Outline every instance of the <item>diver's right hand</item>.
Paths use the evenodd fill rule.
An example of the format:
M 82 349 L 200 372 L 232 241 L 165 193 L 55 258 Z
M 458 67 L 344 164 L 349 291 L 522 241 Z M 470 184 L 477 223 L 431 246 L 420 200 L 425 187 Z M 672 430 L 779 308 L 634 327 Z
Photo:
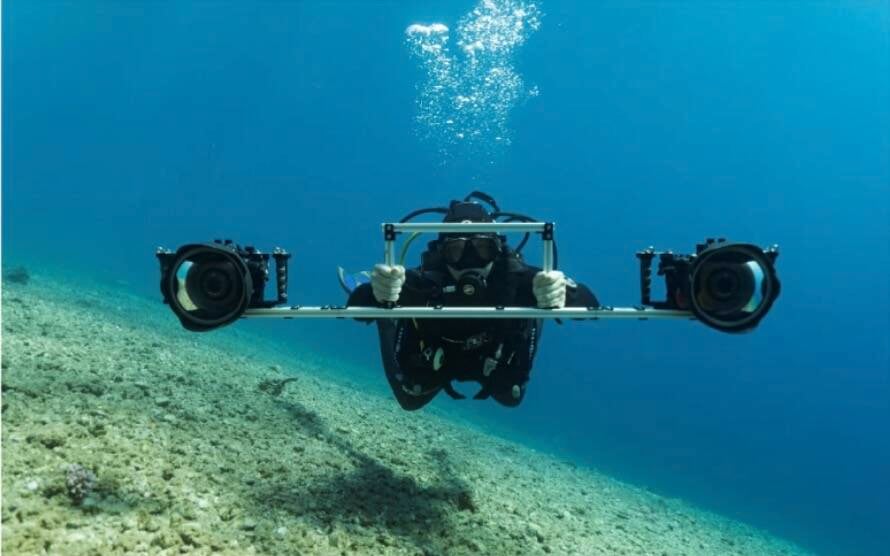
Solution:
M 371 284 L 374 297 L 380 303 L 390 302 L 394 303 L 398 301 L 402 287 L 405 282 L 405 267 L 400 265 L 395 265 L 391 266 L 383 264 L 376 264 L 371 274 Z

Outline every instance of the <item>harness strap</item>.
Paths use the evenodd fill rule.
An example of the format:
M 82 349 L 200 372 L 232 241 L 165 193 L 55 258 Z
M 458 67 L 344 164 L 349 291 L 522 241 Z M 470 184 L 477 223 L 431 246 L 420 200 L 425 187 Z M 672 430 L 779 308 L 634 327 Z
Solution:
M 480 389 L 472 398 L 476 400 L 484 400 L 490 397 L 497 370 L 507 368 L 517 352 L 511 351 L 506 366 L 502 364 L 502 352 L 505 344 L 514 342 L 517 338 L 513 335 L 517 332 L 524 337 L 529 327 L 523 326 L 522 330 L 499 328 L 492 333 L 485 331 L 462 340 L 457 340 L 443 336 L 437 337 L 430 336 L 425 329 L 414 320 L 414 328 L 419 337 L 421 350 L 429 349 L 443 341 L 448 343 L 465 351 L 473 351 L 495 342 L 499 344 L 494 357 L 486 356 L 483 362 L 483 371 L 479 381 L 481 385 Z M 507 258 L 506 273 L 503 287 L 499 289 L 497 304 L 506 306 L 510 304 L 515 297 L 518 284 L 517 276 L 525 267 L 520 256 Z M 426 291 L 431 299 L 441 299 L 443 287 L 450 281 L 445 272 L 429 269 L 422 269 L 420 274 L 434 285 Z M 454 400 L 466 399 L 466 396 L 457 391 L 452 384 L 454 377 L 442 376 L 441 387 Z M 511 345 L 510 349 L 516 350 L 516 345 Z

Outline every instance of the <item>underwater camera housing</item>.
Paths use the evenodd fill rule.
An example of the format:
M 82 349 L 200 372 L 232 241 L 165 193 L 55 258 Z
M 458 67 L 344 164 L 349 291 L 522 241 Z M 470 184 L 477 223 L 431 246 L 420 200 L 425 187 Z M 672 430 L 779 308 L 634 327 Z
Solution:
M 709 238 L 703 243 L 697 244 L 695 255 L 675 254 L 671 251 L 657 252 L 651 247 L 636 254 L 640 262 L 641 304 L 658 309 L 691 311 L 696 318 L 709 327 L 725 332 L 747 332 L 753 329 L 768 312 L 780 291 L 780 283 L 776 275 L 774 263 L 778 255 L 777 245 L 764 250 L 752 244 L 728 242 L 723 238 Z M 666 299 L 662 301 L 651 301 L 651 265 L 657 255 L 659 259 L 657 275 L 666 277 Z
M 193 331 L 208 331 L 228 324 L 241 317 L 247 309 L 267 308 L 287 302 L 287 278 L 289 253 L 277 247 L 271 254 L 261 252 L 252 246 L 241 247 L 230 240 L 217 240 L 210 243 L 189 244 L 180 247 L 175 253 L 159 247 L 156 254 L 161 266 L 161 291 L 165 301 L 171 308 L 186 329 Z M 277 295 L 275 299 L 264 299 L 265 288 L 269 278 L 269 258 L 275 259 Z

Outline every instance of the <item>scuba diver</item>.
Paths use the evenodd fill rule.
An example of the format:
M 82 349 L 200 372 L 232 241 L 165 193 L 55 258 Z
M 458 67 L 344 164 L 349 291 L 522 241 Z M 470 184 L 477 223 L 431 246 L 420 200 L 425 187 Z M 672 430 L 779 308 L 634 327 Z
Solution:
M 341 286 L 349 293 L 347 306 L 461 306 L 561 308 L 566 307 L 600 307 L 599 302 L 589 288 L 568 278 L 560 270 L 543 271 L 524 262 L 521 251 L 528 239 L 528 233 L 516 248 L 509 247 L 505 235 L 493 233 L 439 233 L 437 239 L 429 242 L 418 267 L 407 269 L 401 265 L 376 264 L 372 272 L 347 277 L 339 268 Z M 543 319 L 356 319 L 367 324 L 376 320 L 385 374 L 397 401 L 404 410 L 416 410 L 427 404 L 442 390 L 455 399 L 465 398 L 452 387 L 452 381 L 476 381 L 482 386 L 473 399 L 493 398 L 505 406 L 515 407 L 522 401 L 540 342 Z M 400 221 L 405 222 L 421 214 L 441 213 L 446 223 L 491 223 L 504 216 L 509 221 L 535 221 L 523 215 L 501 211 L 494 199 L 485 193 L 474 191 L 462 201 L 451 201 L 449 207 L 422 209 L 413 212 Z M 495 210 L 491 213 L 474 199 L 479 199 Z
M 501 211 L 492 197 L 476 190 L 461 201 L 452 201 L 449 206 L 416 210 L 396 223 L 384 223 L 385 260 L 371 271 L 348 275 L 338 268 L 340 283 L 349 295 L 346 307 L 293 305 L 288 298 L 288 252 L 278 247 L 266 254 L 251 246 L 242 247 L 228 239 L 182 245 L 175 251 L 159 247 L 155 253 L 160 265 L 162 298 L 187 330 L 205 333 L 244 318 L 352 318 L 366 323 L 377 322 L 383 367 L 397 401 L 406 411 L 422 408 L 442 390 L 455 399 L 463 398 L 451 382 L 476 381 L 481 386 L 474 399 L 492 398 L 505 406 L 517 406 L 523 400 L 545 319 L 597 320 L 602 319 L 691 319 L 724 333 L 750 333 L 771 309 L 781 290 L 774 263 L 779 253 L 777 244 L 764 249 L 751 243 L 729 242 L 724 238 L 708 238 L 690 254 L 654 250 L 653 246 L 638 252 L 641 304 L 633 307 L 602 307 L 590 289 L 566 277 L 558 268 L 552 222 L 541 222 L 520 214 Z M 541 233 L 544 246 L 543 269 L 525 264 L 521 253 L 531 231 Z M 439 232 L 422 254 L 419 267 L 405 270 L 404 260 L 412 241 L 425 231 Z M 652 298 L 653 263 L 657 260 L 657 275 L 664 277 L 665 296 L 662 301 Z M 444 214 L 443 224 L 405 224 L 413 218 L 428 213 Z M 397 233 L 412 231 L 397 259 L 393 250 Z M 514 248 L 502 231 L 525 231 L 525 237 Z M 267 299 L 265 291 L 273 275 L 275 296 Z

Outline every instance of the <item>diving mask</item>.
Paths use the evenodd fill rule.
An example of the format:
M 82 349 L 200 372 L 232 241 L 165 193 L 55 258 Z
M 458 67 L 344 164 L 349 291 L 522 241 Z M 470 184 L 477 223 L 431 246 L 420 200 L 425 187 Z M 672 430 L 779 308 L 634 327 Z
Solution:
M 493 261 L 500 255 L 502 250 L 498 238 L 490 236 L 474 236 L 472 237 L 449 237 L 443 239 L 440 248 L 445 261 L 450 265 L 464 268 L 484 266 Z

